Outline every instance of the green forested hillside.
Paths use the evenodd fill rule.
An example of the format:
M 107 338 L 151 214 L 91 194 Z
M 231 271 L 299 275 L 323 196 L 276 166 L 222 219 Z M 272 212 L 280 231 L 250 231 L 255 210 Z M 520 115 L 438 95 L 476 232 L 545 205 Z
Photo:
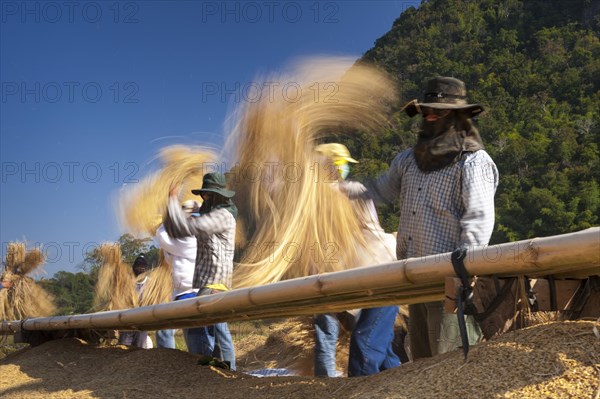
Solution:
M 423 2 L 418 9 L 408 9 L 396 20 L 391 31 L 379 39 L 363 57 L 364 61 L 372 62 L 393 75 L 398 81 L 402 103 L 421 96 L 421 89 L 428 78 L 437 75 L 454 76 L 466 82 L 471 102 L 482 103 L 487 111 L 476 120 L 487 149 L 497 165 L 502 176 L 496 198 L 497 217 L 492 243 L 565 233 L 597 225 L 600 219 L 600 159 L 599 155 L 600 129 L 600 0 L 504 0 L 432 0 Z M 354 170 L 356 177 L 372 176 L 385 169 L 396 152 L 413 145 L 420 120 L 396 111 L 393 117 L 393 128 L 373 140 L 362 135 L 342 138 L 361 161 Z M 386 231 L 398 227 L 394 207 L 380 208 Z

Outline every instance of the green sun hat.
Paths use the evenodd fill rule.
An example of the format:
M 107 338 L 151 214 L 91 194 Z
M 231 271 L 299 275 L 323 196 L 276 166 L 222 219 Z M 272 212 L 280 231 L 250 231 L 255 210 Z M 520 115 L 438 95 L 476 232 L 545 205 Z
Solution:
M 229 198 L 233 197 L 236 192 L 226 189 L 226 179 L 223 174 L 214 172 L 215 173 L 208 173 L 203 176 L 202 188 L 198 189 L 193 189 L 192 193 L 196 195 L 200 195 L 208 192 L 215 193 L 224 197 Z

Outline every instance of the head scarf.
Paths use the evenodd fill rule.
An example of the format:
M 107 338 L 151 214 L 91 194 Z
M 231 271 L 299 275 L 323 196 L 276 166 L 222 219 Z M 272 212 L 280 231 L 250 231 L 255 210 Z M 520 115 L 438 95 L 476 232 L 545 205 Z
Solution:
M 473 124 L 471 119 L 464 113 L 458 110 L 452 112 L 447 116 L 434 122 L 430 122 L 423 120 L 422 128 L 419 133 L 418 142 L 413 148 L 413 152 L 417 165 L 422 172 L 429 172 L 441 169 L 457 161 L 463 152 L 473 152 L 485 148 L 478 131 Z

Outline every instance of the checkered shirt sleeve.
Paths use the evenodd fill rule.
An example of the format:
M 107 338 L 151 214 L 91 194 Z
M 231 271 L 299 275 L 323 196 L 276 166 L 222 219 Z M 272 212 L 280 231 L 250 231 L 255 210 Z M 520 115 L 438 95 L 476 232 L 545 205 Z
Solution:
M 499 180 L 499 175 L 496 166 L 489 155 L 485 151 L 481 150 L 474 153 L 469 153 L 465 160 L 462 175 L 462 200 L 465 211 L 460 219 L 461 233 L 460 244 L 469 246 L 476 245 L 483 245 L 488 244 L 493 230 L 495 219 L 494 198 Z

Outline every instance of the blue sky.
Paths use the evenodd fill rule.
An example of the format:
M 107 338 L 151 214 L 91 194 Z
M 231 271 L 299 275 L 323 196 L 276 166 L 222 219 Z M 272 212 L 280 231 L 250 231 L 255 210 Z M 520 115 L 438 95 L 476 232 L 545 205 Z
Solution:
M 176 143 L 222 145 L 224 120 L 228 109 L 243 99 L 255 76 L 279 70 L 299 56 L 324 55 L 359 57 L 387 32 L 401 12 L 419 1 L 267 1 L 263 2 L 181 1 L 2 1 L 0 5 L 0 79 L 2 86 L 0 105 L 0 238 L 3 260 L 8 241 L 25 240 L 29 246 L 42 248 L 48 259 L 45 268 L 48 278 L 59 270 L 78 271 L 85 251 L 105 241 L 115 241 L 123 232 L 117 222 L 112 200 L 121 186 L 143 178 L 156 164 L 153 160 L 159 148 Z

